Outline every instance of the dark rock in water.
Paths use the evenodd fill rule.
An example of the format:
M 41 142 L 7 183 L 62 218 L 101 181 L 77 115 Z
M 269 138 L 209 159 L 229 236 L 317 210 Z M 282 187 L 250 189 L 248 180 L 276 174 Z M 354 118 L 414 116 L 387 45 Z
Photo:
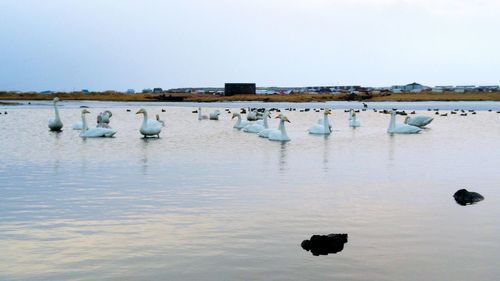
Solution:
M 484 200 L 484 198 L 481 194 L 474 192 L 470 192 L 465 189 L 461 189 L 456 192 L 453 197 L 459 205 L 463 205 L 464 206 L 469 204 L 473 204 L 478 202 Z
M 344 247 L 344 244 L 348 242 L 348 234 L 330 234 L 328 235 L 315 235 L 311 236 L 310 240 L 304 240 L 301 244 L 301 246 L 304 250 L 309 251 L 315 256 L 324 255 L 334 254 L 342 251 Z
M 82 106 L 84 105 L 80 106 L 80 108 L 90 108 L 87 106 Z

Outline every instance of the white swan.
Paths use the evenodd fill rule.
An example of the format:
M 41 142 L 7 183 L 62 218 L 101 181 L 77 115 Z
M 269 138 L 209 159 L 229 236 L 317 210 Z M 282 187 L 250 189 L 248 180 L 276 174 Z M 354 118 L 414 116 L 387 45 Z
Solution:
M 80 137 L 85 138 L 109 137 L 112 137 L 116 132 L 108 128 L 106 128 L 98 127 L 89 129 L 86 122 L 85 115 L 86 114 L 90 113 L 87 109 L 83 109 L 81 114 L 83 127 L 80 133 Z
M 311 134 L 318 134 L 327 135 L 331 133 L 331 127 L 330 122 L 328 116 L 332 112 L 328 109 L 324 109 L 324 117 L 319 120 L 323 122 L 321 123 L 316 123 L 311 126 L 307 131 Z
M 249 133 L 259 133 L 264 130 L 269 128 L 268 124 L 269 110 L 267 109 L 264 111 L 263 120 L 258 120 L 258 121 L 243 128 L 243 131 Z M 258 122 L 261 121 L 263 122 Z
M 160 121 L 160 117 L 159 114 L 156 114 L 156 119 L 160 124 L 161 122 L 162 127 L 165 127 L 165 122 L 161 120 Z
M 215 110 L 215 111 L 209 114 L 209 119 L 212 120 L 219 120 L 219 115 L 221 114 L 219 110 Z
M 208 119 L 208 116 L 206 115 L 202 115 L 201 108 L 200 106 L 198 109 L 198 120 L 201 120 Z
M 159 137 L 161 130 L 163 127 L 162 123 L 157 121 L 158 120 L 149 120 L 148 117 L 147 113 L 145 109 L 141 109 L 135 114 L 143 114 L 144 118 L 140 128 L 140 132 L 145 138 L 149 136 L 155 136 Z
M 272 130 L 274 131 L 269 132 L 269 136 L 268 139 L 272 141 L 290 141 L 290 138 L 288 137 L 284 122 L 290 122 L 287 117 L 282 114 L 275 118 L 279 118 L 280 120 L 279 126 L 277 130 Z
M 250 121 L 254 121 L 258 120 L 257 113 L 256 111 L 250 111 L 250 109 L 247 115 L 247 120 Z
M 237 118 L 237 121 L 233 127 L 234 128 L 239 130 L 245 127 L 250 124 L 251 124 L 251 122 L 242 120 L 241 115 L 240 113 L 233 113 L 232 118 L 232 119 Z
M 110 128 L 109 124 L 110 122 L 110 118 L 112 117 L 112 113 L 108 110 L 105 111 L 100 113 L 97 118 L 97 127 L 108 128 Z
M 360 127 L 360 122 L 357 118 L 357 116 L 353 109 L 351 109 L 350 112 L 349 122 L 349 126 L 354 128 L 359 127 Z
M 57 97 L 56 96 L 53 100 L 53 104 L 55 112 L 55 116 L 54 118 L 50 118 L 48 122 L 48 126 L 51 131 L 61 131 L 62 127 L 63 129 L 63 124 L 61 120 L 60 119 L 59 113 L 57 105 L 57 102 L 59 102 L 59 98 Z
M 408 117 L 405 119 L 405 123 L 409 125 L 420 127 L 423 127 L 429 124 L 433 121 L 434 118 L 432 117 L 427 116 L 423 115 L 419 115 L 415 116 Z
M 418 127 L 402 123 L 397 124 L 396 121 L 396 113 L 395 111 L 391 111 L 391 117 L 389 125 L 387 132 L 393 134 L 393 133 L 398 134 L 412 134 L 419 133 L 422 129 Z

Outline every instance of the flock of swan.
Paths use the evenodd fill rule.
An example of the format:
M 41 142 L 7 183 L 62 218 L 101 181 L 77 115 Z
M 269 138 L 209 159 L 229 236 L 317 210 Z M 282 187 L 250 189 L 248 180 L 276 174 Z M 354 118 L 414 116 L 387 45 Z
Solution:
M 81 122 L 76 123 L 71 127 L 75 130 L 80 130 L 80 137 L 85 138 L 112 137 L 117 133 L 109 125 L 112 114 L 110 111 L 105 111 L 99 114 L 97 118 L 97 126 L 94 128 L 89 128 L 86 119 L 85 115 L 91 112 L 84 108 L 81 112 Z M 139 132 L 145 137 L 151 137 L 155 136 L 159 138 L 162 129 L 165 125 L 163 121 L 156 114 L 156 120 L 148 119 L 147 111 L 145 109 L 140 109 L 136 114 L 143 114 L 143 121 L 140 127 Z M 54 118 L 50 118 L 48 122 L 48 126 L 51 131 L 61 131 L 63 127 L 63 124 L 60 117 L 57 103 L 59 102 L 59 98 L 55 97 L 53 101 L 54 110 L 55 114 Z
M 248 113 L 245 121 L 240 114 L 247 113 L 246 109 L 242 109 L 242 113 L 236 112 L 232 114 L 232 119 L 237 119 L 233 127 L 246 133 L 252 133 L 272 141 L 280 141 L 285 142 L 290 140 L 285 126 L 285 122 L 291 123 L 289 119 L 279 110 L 275 109 L 248 109 Z M 89 128 L 85 115 L 91 112 L 84 108 L 81 112 L 81 122 L 76 123 L 71 127 L 75 130 L 80 130 L 80 137 L 85 138 L 112 137 L 117 133 L 109 125 L 112 114 L 110 111 L 105 111 L 99 114 L 97 118 L 97 126 L 94 128 Z M 415 134 L 421 132 L 423 128 L 432 122 L 434 118 L 423 115 L 419 115 L 406 118 L 404 123 L 397 123 L 396 118 L 397 112 L 394 110 L 386 112 L 391 115 L 387 132 L 391 134 Z M 138 131 L 145 137 L 160 137 L 161 130 L 166 125 L 156 114 L 156 120 L 148 118 L 148 114 L 145 109 L 141 109 L 135 114 L 143 114 L 143 120 Z M 318 135 L 328 135 L 332 133 L 332 124 L 329 118 L 331 110 L 327 108 L 323 110 L 323 116 L 307 130 L 309 134 Z M 59 114 L 58 106 L 59 98 L 53 98 L 54 117 L 49 119 L 48 126 L 51 131 L 59 131 L 64 127 Z M 203 114 L 200 106 L 198 109 L 192 112 L 198 114 L 198 120 L 219 120 L 220 111 L 216 110 L 208 115 Z M 349 111 L 349 126 L 353 128 L 361 127 L 361 123 L 357 116 L 355 111 L 351 109 Z M 275 129 L 269 128 L 268 120 L 271 116 L 269 112 L 274 110 L 280 112 L 276 119 L 279 119 L 279 126 Z M 225 110 L 230 113 L 229 109 Z

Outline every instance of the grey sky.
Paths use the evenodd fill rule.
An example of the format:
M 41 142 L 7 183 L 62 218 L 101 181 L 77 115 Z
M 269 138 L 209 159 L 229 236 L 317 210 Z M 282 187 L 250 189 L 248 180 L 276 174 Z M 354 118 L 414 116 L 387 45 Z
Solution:
M 356 84 L 377 86 L 408 83 L 415 81 L 430 85 L 443 84 L 500 84 L 500 1 L 472 0 L 169 0 L 162 1 L 95 0 L 0 0 L 0 90 L 69 90 L 86 88 L 97 90 L 156 87 L 221 86 L 226 82 L 256 82 L 260 86 L 291 86 Z

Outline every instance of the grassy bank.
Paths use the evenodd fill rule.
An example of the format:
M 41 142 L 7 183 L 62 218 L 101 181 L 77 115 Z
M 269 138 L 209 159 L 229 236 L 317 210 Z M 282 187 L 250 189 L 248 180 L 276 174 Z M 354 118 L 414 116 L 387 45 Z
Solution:
M 227 96 L 217 96 L 206 94 L 190 94 L 180 93 L 166 94 L 167 99 L 170 97 L 180 97 L 186 102 L 220 102 L 243 101 L 284 102 L 315 102 L 338 101 L 354 100 L 365 101 L 500 101 L 500 92 L 486 93 L 477 93 L 473 92 L 461 93 L 439 93 L 426 92 L 422 93 L 403 93 L 361 94 L 356 95 L 342 94 L 307 94 L 275 95 L 249 95 Z M 0 100 L 50 100 L 57 96 L 63 100 L 84 100 L 107 101 L 140 101 L 147 102 L 164 101 L 161 94 L 154 94 L 150 93 L 146 94 L 139 93 L 130 95 L 116 92 L 94 92 L 88 93 L 70 92 L 63 92 L 51 94 L 25 93 L 5 92 L 0 92 Z

